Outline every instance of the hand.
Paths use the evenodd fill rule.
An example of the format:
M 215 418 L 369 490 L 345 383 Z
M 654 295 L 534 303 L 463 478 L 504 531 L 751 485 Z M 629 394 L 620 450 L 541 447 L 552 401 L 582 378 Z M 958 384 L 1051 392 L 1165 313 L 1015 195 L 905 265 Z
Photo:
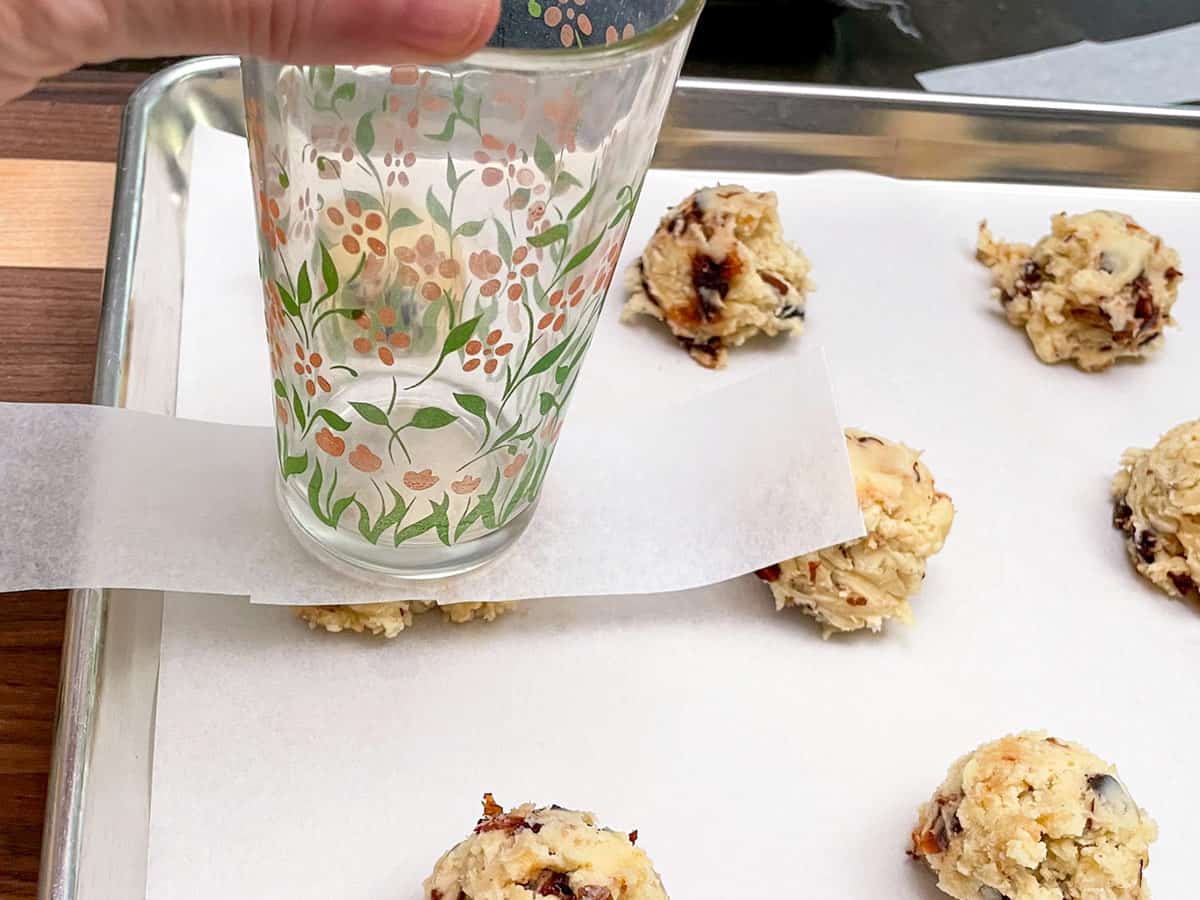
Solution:
M 21 95 L 43 78 L 59 74 L 83 64 L 130 57 L 181 56 L 214 53 L 252 54 L 295 63 L 350 63 L 447 60 L 462 57 L 485 44 L 495 28 L 499 13 L 499 0 L 0 0 L 0 104 Z

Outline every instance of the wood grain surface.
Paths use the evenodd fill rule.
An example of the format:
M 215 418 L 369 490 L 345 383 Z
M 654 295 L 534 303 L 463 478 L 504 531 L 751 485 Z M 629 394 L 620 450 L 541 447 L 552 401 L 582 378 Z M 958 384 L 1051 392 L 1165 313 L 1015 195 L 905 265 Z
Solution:
M 44 84 L 29 96 L 0 108 L 0 401 L 89 402 L 91 395 L 104 260 L 121 114 L 126 99 L 144 75 L 95 71 L 74 73 Z M 0 595 L 5 624 L 0 629 L 0 899 L 21 900 L 35 898 L 66 600 L 62 591 Z

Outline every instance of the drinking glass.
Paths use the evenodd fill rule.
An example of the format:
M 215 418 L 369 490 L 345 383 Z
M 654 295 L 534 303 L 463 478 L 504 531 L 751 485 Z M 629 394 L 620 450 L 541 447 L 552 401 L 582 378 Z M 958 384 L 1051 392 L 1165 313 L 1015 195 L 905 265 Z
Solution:
M 277 494 L 291 528 L 311 550 L 340 568 L 379 580 L 443 576 L 473 569 L 507 547 L 530 523 L 650 160 L 668 101 L 702 0 L 511 0 L 489 47 L 460 63 L 444 65 L 298 66 L 243 59 L 244 94 L 276 415 Z

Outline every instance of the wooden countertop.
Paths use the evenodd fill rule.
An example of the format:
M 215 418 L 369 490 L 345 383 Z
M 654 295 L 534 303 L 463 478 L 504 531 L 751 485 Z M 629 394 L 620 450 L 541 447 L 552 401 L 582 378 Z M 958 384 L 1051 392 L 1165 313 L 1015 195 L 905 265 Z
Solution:
M 74 73 L 46 83 L 26 97 L 0 108 L 0 401 L 90 402 L 101 292 L 121 113 L 127 98 L 144 76 L 133 73 L 91 71 Z M 4 624 L 0 631 L 0 897 L 17 900 L 35 897 L 66 601 L 65 592 L 27 592 L 0 596 Z

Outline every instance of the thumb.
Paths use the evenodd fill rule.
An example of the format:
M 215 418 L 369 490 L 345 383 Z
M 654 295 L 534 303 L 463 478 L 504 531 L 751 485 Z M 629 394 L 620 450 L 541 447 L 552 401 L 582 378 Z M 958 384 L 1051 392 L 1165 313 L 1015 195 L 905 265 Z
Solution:
M 500 0 L 97 0 L 112 9 L 111 17 L 122 45 L 119 55 L 168 56 L 215 52 L 231 52 L 258 55 L 280 61 L 300 63 L 349 63 L 448 60 L 463 57 L 486 44 L 497 24 Z M 34 0 L 38 2 L 80 2 L 76 0 Z

